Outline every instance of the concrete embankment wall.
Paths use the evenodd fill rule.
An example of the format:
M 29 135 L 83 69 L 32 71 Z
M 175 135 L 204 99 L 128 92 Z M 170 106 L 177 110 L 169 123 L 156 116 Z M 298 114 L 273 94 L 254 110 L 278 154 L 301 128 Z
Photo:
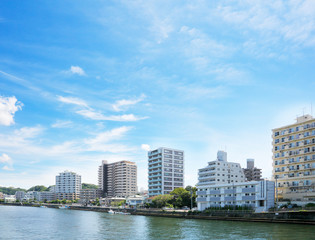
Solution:
M 123 209 L 124 212 L 129 212 L 133 215 L 151 216 L 160 217 L 166 217 L 179 218 L 192 219 L 215 220 L 236 221 L 257 222 L 280 223 L 308 224 L 315 225 L 315 211 L 293 211 L 273 213 L 259 213 L 239 212 L 235 212 L 219 211 L 208 213 L 204 213 L 184 212 L 155 210 L 129 209 Z M 90 207 L 70 205 L 70 209 L 73 210 L 94 211 L 101 212 L 107 212 L 111 209 L 115 211 L 122 211 L 122 209 L 117 208 L 94 207 Z M 42 205 L 36 204 L 25 204 L 23 205 L 15 203 L 1 203 L 2 205 L 21 206 L 38 207 Z M 46 204 L 44 205 L 50 208 L 57 208 L 62 205 L 56 204 Z
M 193 214 L 189 213 L 175 212 L 149 211 L 144 211 L 138 210 L 130 214 L 137 215 L 165 217 L 181 218 L 190 219 L 218 220 L 235 221 L 258 222 L 281 223 L 309 224 L 315 225 L 315 211 L 311 212 L 312 211 L 304 212 L 303 211 L 297 212 L 289 212 L 269 213 L 237 213 L 217 212 L 205 214 L 206 213 Z

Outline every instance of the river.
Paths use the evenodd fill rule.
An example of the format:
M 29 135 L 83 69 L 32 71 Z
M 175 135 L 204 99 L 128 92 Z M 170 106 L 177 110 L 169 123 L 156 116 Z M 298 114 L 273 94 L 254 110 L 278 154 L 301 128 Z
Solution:
M 228 221 L 202 220 L 179 219 L 173 218 L 155 217 L 124 215 L 111 215 L 107 213 L 86 211 L 66 210 L 46 208 L 10 206 L 0 206 L 0 239 L 76 239 L 113 239 L 118 240 L 123 239 L 134 240 L 150 239 L 154 240 L 163 239 L 234 239 L 273 239 L 282 240 L 295 239 L 300 240 L 315 239 L 315 227 L 310 225 L 259 223 L 236 222 Z

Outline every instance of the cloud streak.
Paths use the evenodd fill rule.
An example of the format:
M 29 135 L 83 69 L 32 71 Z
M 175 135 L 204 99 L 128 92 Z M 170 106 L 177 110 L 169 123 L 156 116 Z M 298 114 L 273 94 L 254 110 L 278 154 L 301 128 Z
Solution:
M 149 117 L 138 117 L 133 114 L 113 115 L 104 115 L 103 113 L 99 112 L 92 108 L 84 101 L 80 99 L 72 97 L 66 97 L 58 96 L 57 99 L 61 102 L 74 105 L 81 107 L 81 108 L 82 109 L 74 111 L 78 114 L 88 119 L 96 120 L 101 121 L 115 121 L 122 122 L 133 121 L 137 121 L 142 120 L 147 118 Z M 113 108 L 117 110 L 115 111 L 119 111 L 123 108 L 127 106 L 133 105 L 141 101 L 144 97 L 144 95 L 142 95 L 139 99 L 133 100 L 121 100 L 116 102 L 113 106 Z

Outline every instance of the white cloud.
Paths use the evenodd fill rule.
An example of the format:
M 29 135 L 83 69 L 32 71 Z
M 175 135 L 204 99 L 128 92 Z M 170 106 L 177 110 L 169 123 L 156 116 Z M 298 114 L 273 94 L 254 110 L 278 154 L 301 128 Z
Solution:
M 0 157 L 0 163 L 2 163 L 6 165 L 1 169 L 5 170 L 9 170 L 7 171 L 13 170 L 13 166 L 12 168 L 13 163 L 12 159 L 6 154 L 2 154 Z
M 53 128 L 70 128 L 73 124 L 73 122 L 72 121 L 68 121 L 58 120 L 53 124 L 50 126 Z
M 0 96 L 0 125 L 9 126 L 15 123 L 14 120 L 14 116 L 17 111 L 22 109 L 23 104 L 17 100 L 15 96 L 11 97 L 4 97 Z
M 137 121 L 142 120 L 147 118 L 149 117 L 138 117 L 133 114 L 116 115 L 106 116 L 101 113 L 94 111 L 96 110 L 90 109 L 83 109 L 85 110 L 80 110 L 75 113 L 77 113 L 87 118 L 94 120 L 98 120 L 115 121 L 119 121 L 123 122 L 128 121 Z
M 86 75 L 84 71 L 81 67 L 77 66 L 71 66 L 70 71 L 72 74 L 77 74 L 81 76 L 82 76 Z
M 57 96 L 58 101 L 69 104 L 77 105 L 80 106 L 89 108 L 88 107 L 88 106 L 86 102 L 81 99 L 73 97 L 69 97 Z
M 151 149 L 150 145 L 146 144 L 142 144 L 141 146 L 141 150 L 142 149 L 146 151 L 150 151 Z
M 131 100 L 128 100 L 124 99 L 116 101 L 116 103 L 112 106 L 115 111 L 122 111 L 126 109 L 126 107 L 137 104 L 138 103 L 144 100 L 145 96 L 143 93 L 139 98 Z

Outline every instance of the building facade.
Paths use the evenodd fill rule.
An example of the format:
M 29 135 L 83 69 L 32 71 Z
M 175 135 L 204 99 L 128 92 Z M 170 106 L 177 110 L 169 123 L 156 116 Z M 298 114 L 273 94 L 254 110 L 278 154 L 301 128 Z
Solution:
M 16 191 L 15 195 L 16 199 L 17 200 L 22 201 L 25 196 L 26 193 L 23 191 Z
M 47 201 L 48 202 L 58 199 L 56 197 L 56 193 L 51 191 L 42 191 L 44 192 L 39 192 L 38 195 L 38 201 L 45 202 Z
M 262 174 L 261 169 L 256 168 L 254 165 L 254 159 L 247 159 L 247 168 L 243 168 L 244 176 L 245 174 L 246 181 L 258 181 L 262 180 Z
M 275 193 L 275 187 L 274 182 L 265 180 L 260 181 L 240 182 L 231 184 L 205 185 L 199 186 L 198 184 L 197 198 L 196 198 L 198 210 L 202 211 L 210 207 L 239 206 L 251 206 L 257 212 L 268 211 L 269 208 L 274 207 Z
M 245 180 L 245 176 L 241 167 L 239 163 L 229 162 L 227 160 L 227 153 L 223 151 L 218 151 L 217 155 L 217 159 L 214 161 L 208 162 L 208 165 L 204 168 L 199 169 L 198 176 L 198 186 L 209 185 L 224 184 L 237 183 L 244 182 Z
M 148 187 L 149 197 L 164 194 L 169 194 L 173 190 L 180 187 L 184 187 L 184 151 L 175 149 L 161 147 L 155 150 L 148 152 Z
M 112 163 L 108 163 L 104 159 L 101 166 L 99 166 L 98 175 L 98 180 L 99 188 L 102 189 L 104 197 L 126 197 L 131 195 L 135 195 L 137 192 L 137 166 L 135 162 L 125 161 L 121 161 Z
M 100 189 L 81 189 L 80 194 L 80 202 L 84 202 L 86 203 L 90 201 L 96 200 L 98 197 L 98 199 L 102 197 L 103 193 L 104 192 Z
M 310 115 L 305 115 L 301 117 L 298 117 L 296 123 L 278 128 L 272 130 L 273 160 L 273 178 L 277 183 L 276 190 L 276 194 L 279 200 L 279 201 L 284 200 L 299 201 L 304 202 L 315 201 L 315 119 Z
M 65 171 L 56 176 L 56 184 L 55 186 L 56 198 L 60 200 L 62 199 L 71 200 L 75 200 L 80 198 L 81 182 L 81 176 L 73 172 L 67 171 Z

